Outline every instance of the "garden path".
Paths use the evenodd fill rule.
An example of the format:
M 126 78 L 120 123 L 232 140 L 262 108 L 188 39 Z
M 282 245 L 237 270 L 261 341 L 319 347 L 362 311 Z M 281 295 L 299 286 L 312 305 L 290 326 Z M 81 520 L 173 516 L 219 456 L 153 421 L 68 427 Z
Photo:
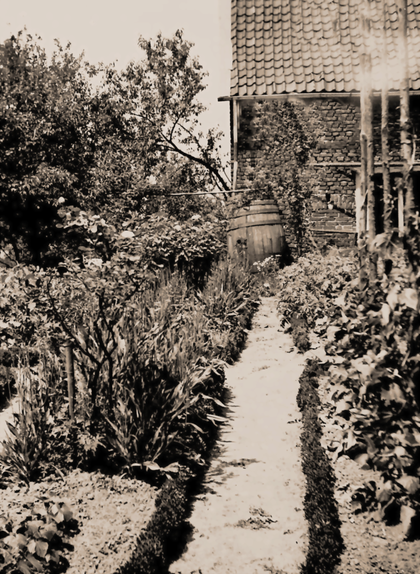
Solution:
M 15 397 L 2 411 L 0 408 L 0 449 L 2 449 L 2 441 L 7 437 L 8 429 L 7 422 L 13 423 L 13 414 L 19 412 L 19 400 Z
M 168 570 L 173 574 L 282 574 L 297 574 L 305 558 L 307 546 L 307 528 L 303 508 L 305 481 L 301 468 L 299 439 L 301 426 L 301 417 L 296 404 L 299 378 L 304 366 L 304 357 L 295 351 L 290 336 L 279 330 L 275 298 L 263 298 L 249 334 L 247 344 L 238 361 L 227 369 L 227 385 L 231 395 L 228 405 L 228 420 L 221 433 L 210 468 L 206 475 L 203 490 L 195 499 L 190 520 L 192 533 L 184 554 Z

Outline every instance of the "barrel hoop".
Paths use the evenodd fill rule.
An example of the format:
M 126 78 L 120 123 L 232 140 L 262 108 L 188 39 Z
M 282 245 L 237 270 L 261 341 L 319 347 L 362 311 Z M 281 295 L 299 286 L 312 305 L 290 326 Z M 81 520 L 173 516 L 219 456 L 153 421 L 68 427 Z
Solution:
M 240 225 L 236 227 L 231 227 L 230 226 L 229 231 L 234 231 L 238 229 L 249 228 L 261 226 L 271 226 L 278 225 L 282 227 L 281 223 L 277 221 L 270 222 L 264 221 L 266 222 L 247 223 Z
M 276 208 L 272 209 L 255 211 L 247 211 L 241 214 L 241 210 L 238 210 L 232 218 L 233 219 L 237 218 L 238 217 L 247 217 L 257 215 L 262 215 L 271 214 L 275 213 L 275 214 L 279 215 L 279 210 Z

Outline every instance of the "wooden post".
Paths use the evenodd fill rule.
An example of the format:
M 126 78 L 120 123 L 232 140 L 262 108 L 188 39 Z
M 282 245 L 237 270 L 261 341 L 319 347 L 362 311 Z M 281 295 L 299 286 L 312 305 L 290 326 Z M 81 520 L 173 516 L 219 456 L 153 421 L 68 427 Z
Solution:
M 74 367 L 73 348 L 71 340 L 67 340 L 64 345 L 65 349 L 66 361 L 66 367 L 68 388 L 69 408 L 69 412 L 70 420 L 73 424 L 74 420 Z
M 369 275 L 371 279 L 376 279 L 376 266 L 377 258 L 373 252 L 376 233 L 375 204 L 374 171 L 373 129 L 373 105 L 372 82 L 372 56 L 374 45 L 374 40 L 371 28 L 371 14 L 370 1 L 367 0 L 365 7 L 365 17 L 362 21 L 364 36 L 365 52 L 365 76 L 364 80 L 365 110 L 366 153 L 367 175 L 367 217 L 368 239 L 369 263 Z
M 381 75 L 382 79 L 381 100 L 381 145 L 382 159 L 383 181 L 383 199 L 384 211 L 383 215 L 384 229 L 385 234 L 390 235 L 392 226 L 392 200 L 389 161 L 389 105 L 388 82 L 388 53 L 386 27 L 387 23 L 386 4 L 386 0 L 382 0 L 383 21 L 382 40 L 382 68 Z
M 368 47 L 369 43 L 368 38 L 368 8 L 367 1 L 364 0 L 359 7 L 359 13 L 361 28 L 361 35 L 362 39 L 360 53 L 361 72 L 360 81 L 360 105 L 361 113 L 360 136 L 360 158 L 361 162 L 360 179 L 360 222 L 358 242 L 360 265 L 359 280 L 361 288 L 366 278 L 366 231 L 369 220 L 367 208 L 370 204 L 367 202 L 369 191 L 369 135 L 372 131 L 369 127 L 369 120 L 371 104 L 369 87 L 371 83 L 368 73 L 369 66 L 368 57 Z
M 405 209 L 403 209 L 404 219 L 399 226 L 400 235 L 402 235 L 404 226 L 413 212 L 413 206 L 414 202 L 413 193 L 413 184 L 410 172 L 411 168 L 410 164 L 412 149 L 410 133 L 409 87 L 408 43 L 407 40 L 407 0 L 398 0 L 398 4 L 399 26 L 398 30 L 399 40 L 399 53 L 401 60 L 400 102 L 401 153 L 403 164 L 403 182 L 399 196 L 399 205 L 403 206 L 405 191 Z
M 238 142 L 239 120 L 239 108 L 240 104 L 237 100 L 233 100 L 232 105 L 232 115 L 233 143 L 233 169 L 232 188 L 237 190 L 237 184 L 238 162 Z

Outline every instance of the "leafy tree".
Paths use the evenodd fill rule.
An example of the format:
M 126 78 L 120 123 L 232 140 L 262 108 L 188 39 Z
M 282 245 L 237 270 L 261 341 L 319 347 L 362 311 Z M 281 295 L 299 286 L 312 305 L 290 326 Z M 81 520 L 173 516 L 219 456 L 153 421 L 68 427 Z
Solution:
M 69 45 L 64 48 L 58 45 L 50 61 L 36 38 L 20 33 L 6 41 L 1 57 L 0 80 L 0 244 L 11 244 L 17 261 L 31 261 L 38 264 L 58 261 L 64 240 L 58 211 L 62 203 L 99 214 L 113 224 L 119 225 L 136 215 L 162 209 L 162 197 L 173 191 L 210 191 L 216 184 L 227 189 L 228 185 L 223 178 L 217 145 L 220 134 L 211 129 L 205 137 L 199 130 L 198 116 L 204 109 L 196 97 L 204 88 L 202 67 L 189 56 L 191 44 L 182 40 L 182 33 L 178 32 L 172 40 L 165 40 L 159 35 L 155 45 L 141 39 L 140 44 L 146 51 L 146 61 L 132 64 L 119 73 L 114 66 L 96 67 L 71 54 Z M 192 197 L 189 201 L 174 199 L 166 202 L 165 212 L 187 220 L 196 211 L 209 211 L 209 203 Z
M 88 167 L 93 159 L 93 150 L 88 144 L 84 128 L 88 121 L 85 103 L 89 96 L 89 85 L 82 73 L 82 63 L 59 46 L 49 65 L 45 52 L 30 35 L 23 40 L 23 33 L 5 42 L 0 73 L 0 201 L 3 239 L 12 244 L 18 260 L 29 245 L 35 262 L 39 262 L 41 253 L 51 239 L 53 232 L 51 223 L 55 218 L 55 207 L 60 196 L 66 196 L 74 200 L 75 188 L 83 186 Z
M 108 68 L 107 90 L 120 105 L 124 106 L 126 113 L 147 125 L 154 134 L 161 159 L 166 160 L 168 152 L 172 154 L 172 158 L 183 158 L 201 168 L 200 174 L 201 184 L 207 183 L 210 188 L 215 186 L 226 191 L 230 188 L 220 156 L 220 140 L 222 133 L 213 128 L 206 133 L 202 133 L 198 117 L 206 109 L 196 97 L 206 88 L 204 81 L 206 74 L 196 58 L 192 58 L 190 52 L 193 44 L 184 40 L 182 31 L 178 30 L 171 39 L 163 38 L 160 33 L 154 42 L 140 37 L 139 44 L 146 54 L 146 58 L 139 63 L 131 62 L 126 69 L 119 73 L 114 67 Z

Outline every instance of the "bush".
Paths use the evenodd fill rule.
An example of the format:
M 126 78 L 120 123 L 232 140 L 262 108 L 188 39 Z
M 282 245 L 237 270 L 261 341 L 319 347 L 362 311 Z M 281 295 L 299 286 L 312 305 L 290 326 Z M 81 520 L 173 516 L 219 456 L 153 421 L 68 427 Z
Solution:
M 311 330 L 334 310 L 333 301 L 341 292 L 357 275 L 357 262 L 354 256 L 341 256 L 339 251 L 333 249 L 327 256 L 319 253 L 312 253 L 304 257 L 299 258 L 297 262 L 285 267 L 279 274 L 277 290 L 279 300 L 278 305 L 278 311 L 283 325 L 291 322 L 292 317 L 303 319 Z

